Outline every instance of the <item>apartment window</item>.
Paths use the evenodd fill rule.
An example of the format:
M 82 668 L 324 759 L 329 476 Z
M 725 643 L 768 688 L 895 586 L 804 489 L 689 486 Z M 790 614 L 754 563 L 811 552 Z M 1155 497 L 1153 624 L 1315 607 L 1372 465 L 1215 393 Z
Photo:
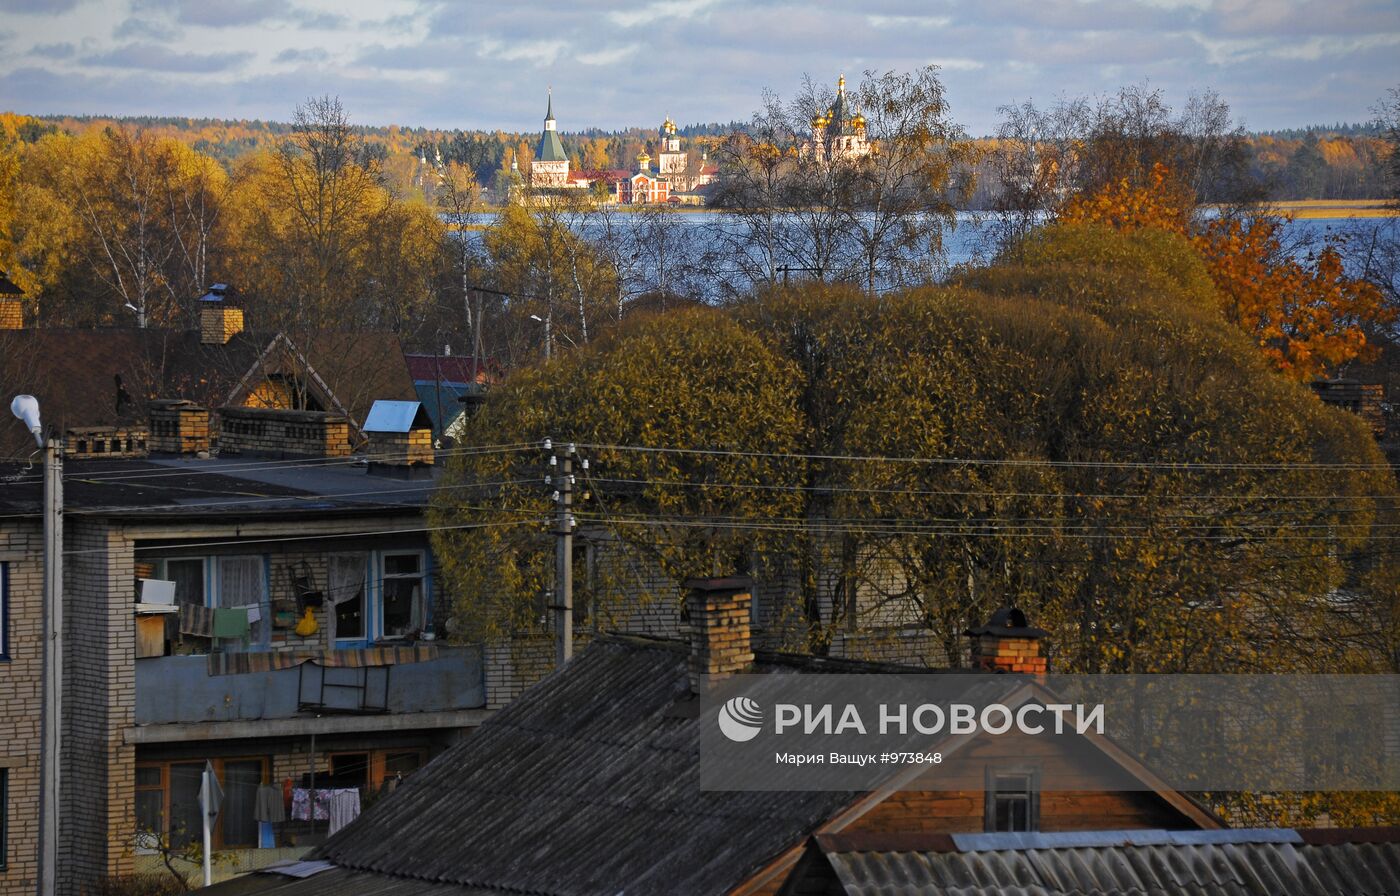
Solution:
M 265 559 L 261 556 L 223 556 L 218 558 L 218 607 L 260 609 L 259 619 L 250 625 L 249 640 L 254 646 L 267 643 L 269 627 L 267 608 L 267 583 Z
M 1039 829 L 1039 773 L 1031 770 L 1005 772 L 989 770 L 987 775 L 985 829 L 989 832 L 1031 832 Z
M 0 561 L 0 660 L 7 660 L 9 656 L 8 631 L 9 597 L 8 586 L 8 564 Z M 0 864 L 2 864 L 3 856 L 0 856 Z
M 153 849 L 163 836 L 171 848 L 179 849 L 201 839 L 202 827 L 199 794 L 205 762 L 187 761 L 139 763 L 136 770 L 136 816 L 139 845 Z M 224 792 L 224 799 L 218 821 L 212 833 L 215 848 L 255 848 L 258 844 L 258 824 L 254 816 L 257 789 L 267 778 L 267 761 L 260 757 L 211 760 Z
M 0 870 L 4 870 L 7 866 L 8 816 L 8 769 L 0 767 Z
M 336 640 L 363 640 L 367 638 L 366 581 L 367 558 L 364 553 L 331 554 L 328 559 L 329 576 L 328 596 L 335 612 L 329 616 L 333 626 L 331 637 Z
M 381 635 L 386 638 L 400 638 L 421 630 L 424 623 L 424 573 L 423 556 L 421 552 L 405 553 L 386 553 L 383 557 L 382 566 Z
M 330 786 L 338 788 L 357 787 L 372 793 L 380 790 L 386 782 L 402 780 L 422 766 L 425 760 L 424 751 L 415 749 L 379 750 L 351 753 L 335 753 L 330 756 Z
M 164 578 L 175 583 L 175 595 L 177 603 L 204 606 L 206 602 L 206 562 L 204 558 L 172 558 L 164 561 Z

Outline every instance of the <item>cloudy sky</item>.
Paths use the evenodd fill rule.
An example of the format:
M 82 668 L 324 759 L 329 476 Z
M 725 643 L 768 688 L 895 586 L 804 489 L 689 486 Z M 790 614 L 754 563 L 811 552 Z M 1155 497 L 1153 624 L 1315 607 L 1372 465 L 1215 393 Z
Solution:
M 1252 130 L 1364 119 L 1386 88 L 1400 84 L 1400 0 L 848 0 L 640 0 L 627 4 L 585 0 L 100 0 L 0 0 L 0 108 L 29 113 L 144 114 L 287 119 L 297 100 L 320 93 L 339 94 L 358 123 L 531 130 L 539 126 L 547 85 L 553 85 L 560 128 L 652 126 L 668 113 L 681 122 L 747 119 L 765 87 L 790 94 L 804 73 L 822 80 L 871 68 L 908 68 L 932 62 L 942 66 L 955 118 L 976 134 L 994 129 L 998 104 L 1097 93 L 1128 83 L 1150 83 L 1178 101 L 1193 89 L 1214 88 Z

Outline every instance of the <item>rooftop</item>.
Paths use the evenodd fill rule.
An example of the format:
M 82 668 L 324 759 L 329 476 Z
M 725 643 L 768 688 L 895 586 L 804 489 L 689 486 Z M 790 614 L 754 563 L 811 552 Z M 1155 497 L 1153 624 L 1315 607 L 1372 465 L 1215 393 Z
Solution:
M 1346 830 L 1098 831 L 1057 834 L 819 835 L 800 868 L 805 891 L 820 881 L 837 884 L 823 891 L 859 896 L 912 893 L 955 893 L 959 896 L 999 896 L 1008 892 L 1041 896 L 1174 896 L 1193 893 L 1220 896 L 1358 896 L 1400 893 L 1400 827 Z M 798 889 L 794 879 L 784 892 Z
M 120 512 L 124 517 L 159 518 L 240 515 L 331 515 L 348 513 L 415 511 L 427 506 L 439 473 L 434 469 L 433 478 L 409 481 L 368 475 L 362 458 L 275 460 L 251 458 L 198 458 L 170 456 L 136 460 L 66 460 L 64 466 L 65 513 L 100 515 Z M 39 514 L 42 500 L 42 465 L 27 468 L 22 464 L 0 465 L 0 480 L 8 480 L 0 490 L 0 514 Z
M 294 884 L 267 874 L 261 886 L 292 893 L 351 894 L 388 892 L 614 894 L 624 885 L 629 893 L 706 894 L 726 892 L 805 838 L 859 795 L 841 792 L 702 792 L 699 780 L 699 699 L 691 691 L 688 643 L 612 634 L 598 639 L 562 670 L 551 675 L 413 777 L 325 845 L 316 855 L 338 868 Z M 754 670 L 796 672 L 915 671 L 905 667 L 759 652 Z M 988 687 L 1015 687 L 1005 676 L 986 676 Z

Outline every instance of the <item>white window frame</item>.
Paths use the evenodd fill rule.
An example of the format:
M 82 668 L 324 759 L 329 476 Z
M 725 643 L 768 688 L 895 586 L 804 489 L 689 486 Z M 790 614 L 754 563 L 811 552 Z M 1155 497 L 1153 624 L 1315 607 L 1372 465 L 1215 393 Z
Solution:
M 379 550 L 375 559 L 375 597 L 373 609 L 373 622 L 376 639 L 385 639 L 389 637 L 386 632 L 384 622 L 385 600 L 385 586 L 388 581 L 408 580 L 417 579 L 420 584 L 418 598 L 420 603 L 419 612 L 422 625 L 426 627 L 429 622 L 429 574 L 427 552 L 421 549 Z M 418 572 L 412 575 L 398 574 L 391 575 L 386 573 L 387 562 L 390 558 L 412 556 L 418 558 Z
M 213 587 L 206 587 L 206 606 L 213 608 L 222 607 L 223 585 L 220 567 L 221 561 L 239 559 L 250 560 L 255 559 L 260 563 L 262 574 L 262 599 L 258 605 L 262 618 L 265 622 L 263 639 L 250 642 L 248 646 L 251 651 L 265 650 L 270 644 L 271 632 L 270 604 L 271 598 L 270 566 L 267 554 L 247 553 L 209 555 L 206 565 L 206 577 Z
M 212 591 L 210 556 L 206 555 L 193 555 L 189 556 L 167 556 L 158 558 L 157 577 L 169 581 L 168 562 L 197 561 L 201 564 L 201 577 L 203 584 L 202 604 L 207 607 L 211 607 Z M 175 602 L 179 603 L 179 598 L 177 594 Z

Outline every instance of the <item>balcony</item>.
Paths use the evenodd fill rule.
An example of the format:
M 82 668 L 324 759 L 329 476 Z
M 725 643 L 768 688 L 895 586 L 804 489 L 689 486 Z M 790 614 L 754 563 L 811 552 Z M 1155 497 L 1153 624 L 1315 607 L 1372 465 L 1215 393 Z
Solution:
M 127 735 L 130 742 L 161 742 L 213 737 L 246 737 L 319 732 L 455 727 L 477 724 L 486 703 L 482 653 L 479 647 L 441 647 L 435 659 L 370 667 L 321 666 L 310 662 L 289 668 L 234 674 L 211 675 L 208 656 L 164 656 L 136 660 L 136 727 Z

